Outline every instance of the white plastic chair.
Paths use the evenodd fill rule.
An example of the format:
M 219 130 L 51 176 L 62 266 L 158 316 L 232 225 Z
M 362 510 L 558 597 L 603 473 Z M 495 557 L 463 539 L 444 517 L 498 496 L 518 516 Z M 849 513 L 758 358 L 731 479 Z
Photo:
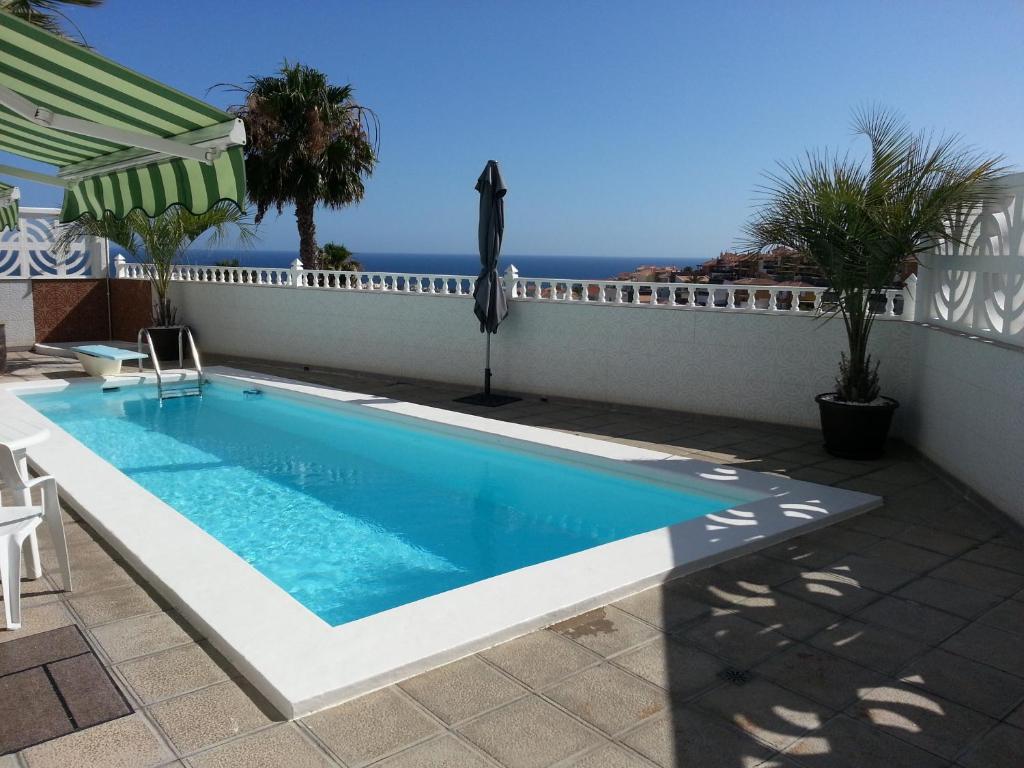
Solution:
M 44 518 L 44 506 L 0 507 L 0 576 L 4 601 L 6 627 L 9 631 L 21 628 L 21 619 L 20 596 L 21 552 L 24 542 L 35 530 Z
M 64 589 L 70 592 L 72 588 L 68 550 L 59 503 L 58 488 L 55 478 L 51 476 L 44 476 L 31 479 L 24 475 L 14 452 L 8 445 L 0 443 L 0 481 L 12 491 L 16 498 L 21 498 L 20 506 L 0 508 L 1 520 L 7 519 L 6 512 L 11 511 L 37 509 L 41 511 L 43 520 L 47 526 L 62 575 Z M 31 500 L 31 490 L 40 487 L 42 499 L 42 505 L 32 505 Z M 30 555 L 35 560 L 34 567 L 39 567 L 38 548 L 33 540 Z M 37 524 L 31 527 L 22 542 L 33 533 Z

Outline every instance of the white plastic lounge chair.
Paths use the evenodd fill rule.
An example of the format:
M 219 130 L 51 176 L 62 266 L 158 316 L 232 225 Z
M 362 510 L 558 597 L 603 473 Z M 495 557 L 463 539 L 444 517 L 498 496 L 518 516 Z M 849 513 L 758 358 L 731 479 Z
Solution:
M 21 501 L 20 506 L 0 508 L 1 520 L 6 520 L 9 511 L 38 509 L 47 525 L 63 579 L 63 588 L 69 593 L 72 589 L 69 558 L 62 516 L 59 504 L 58 487 L 55 479 L 51 476 L 43 476 L 31 479 L 24 475 L 14 451 L 6 444 L 0 442 L 0 481 Z M 31 489 L 40 488 L 42 500 L 41 505 L 32 505 L 31 500 Z M 36 526 L 32 525 L 21 541 L 33 532 Z M 33 547 L 33 554 L 38 550 Z
M 147 354 L 104 345 L 84 345 L 71 348 L 88 375 L 98 377 L 120 374 L 122 362 L 140 360 L 148 358 Z
M 44 516 L 44 506 L 0 507 L 0 581 L 2 581 L 6 626 L 9 631 L 21 628 L 20 592 L 21 550 L 25 541 L 42 521 Z

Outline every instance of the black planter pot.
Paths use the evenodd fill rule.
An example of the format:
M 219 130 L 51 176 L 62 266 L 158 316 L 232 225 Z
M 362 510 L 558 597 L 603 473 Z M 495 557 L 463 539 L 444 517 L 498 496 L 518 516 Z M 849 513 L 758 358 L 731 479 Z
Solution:
M 179 332 L 179 326 L 147 327 L 158 359 L 161 363 L 172 362 L 177 366 L 179 359 L 179 350 L 178 346 Z
M 821 425 L 827 451 L 834 456 L 850 459 L 872 459 L 880 457 L 883 453 L 893 414 L 899 404 L 894 398 L 880 397 L 881 402 L 870 404 L 857 404 L 833 400 L 834 393 L 818 394 L 815 399 L 819 406 Z

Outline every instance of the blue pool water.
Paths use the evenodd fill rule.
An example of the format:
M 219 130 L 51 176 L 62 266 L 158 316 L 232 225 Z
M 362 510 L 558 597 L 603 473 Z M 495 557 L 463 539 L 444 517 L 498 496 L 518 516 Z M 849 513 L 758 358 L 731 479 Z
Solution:
M 467 430 L 454 435 L 407 420 L 370 415 L 358 407 L 335 408 L 267 394 L 253 399 L 234 386 L 217 382 L 206 389 L 204 398 L 189 397 L 157 402 L 151 390 L 135 387 L 105 394 L 91 386 L 72 386 L 62 392 L 24 397 L 26 401 L 110 463 L 211 534 L 328 623 L 336 625 L 502 573 L 726 508 L 730 500 L 687 493 L 676 487 L 473 437 Z

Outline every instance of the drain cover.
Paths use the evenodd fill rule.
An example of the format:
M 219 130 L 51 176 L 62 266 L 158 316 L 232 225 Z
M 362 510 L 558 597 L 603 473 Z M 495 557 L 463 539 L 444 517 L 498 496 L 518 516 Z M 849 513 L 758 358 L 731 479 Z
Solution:
M 726 667 L 717 674 L 719 678 L 738 686 L 744 685 L 750 681 L 752 677 L 752 673 L 748 670 L 744 670 L 731 667 Z

